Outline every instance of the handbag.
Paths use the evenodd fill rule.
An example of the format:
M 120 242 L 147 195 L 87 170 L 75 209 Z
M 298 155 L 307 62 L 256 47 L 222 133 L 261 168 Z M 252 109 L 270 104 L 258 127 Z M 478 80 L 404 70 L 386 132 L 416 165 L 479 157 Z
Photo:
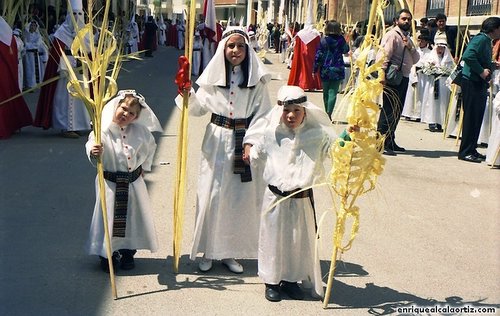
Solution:
M 449 77 L 450 77 L 452 83 L 457 85 L 460 86 L 461 86 L 463 75 L 462 70 L 463 72 L 463 67 L 460 62 L 459 62 L 455 68 L 452 72 Z
M 398 86 L 401 82 L 403 78 L 403 74 L 398 65 L 392 64 L 390 64 L 387 68 L 385 76 L 385 80 L 386 84 L 393 86 Z

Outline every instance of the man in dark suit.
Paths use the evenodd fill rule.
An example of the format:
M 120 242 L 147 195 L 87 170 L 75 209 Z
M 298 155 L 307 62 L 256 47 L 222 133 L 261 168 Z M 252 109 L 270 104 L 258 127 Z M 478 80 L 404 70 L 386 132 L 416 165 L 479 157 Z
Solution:
M 456 26 L 450 26 L 446 25 L 447 17 L 445 14 L 440 13 L 436 15 L 435 22 L 436 20 L 437 28 L 431 34 L 432 43 L 434 43 L 436 37 L 446 38 L 446 41 L 453 57 L 456 58 L 457 56 L 457 52 L 456 41 L 458 30 Z

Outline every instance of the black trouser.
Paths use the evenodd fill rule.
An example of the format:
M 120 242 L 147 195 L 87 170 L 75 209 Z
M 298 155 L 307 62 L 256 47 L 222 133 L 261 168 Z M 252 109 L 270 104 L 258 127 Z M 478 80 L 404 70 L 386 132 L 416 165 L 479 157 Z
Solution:
M 404 77 L 398 86 L 385 85 L 383 95 L 383 106 L 379 118 L 377 130 L 382 134 L 386 135 L 385 146 L 386 148 L 393 149 L 393 145 L 395 144 L 395 131 L 401 116 L 409 81 L 409 77 Z
M 487 87 L 486 82 L 476 82 L 463 78 L 461 86 L 462 94 L 463 110 L 464 114 L 463 117 L 461 141 L 458 156 L 462 158 L 476 153 L 477 143 L 485 110 L 487 99 Z

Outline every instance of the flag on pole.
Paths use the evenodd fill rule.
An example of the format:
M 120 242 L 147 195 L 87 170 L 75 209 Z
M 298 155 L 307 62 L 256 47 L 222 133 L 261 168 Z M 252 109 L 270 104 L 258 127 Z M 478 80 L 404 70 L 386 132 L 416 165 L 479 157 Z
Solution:
M 205 0 L 204 5 L 204 9 L 203 14 L 205 18 L 205 29 L 204 27 L 205 36 L 212 42 L 217 42 L 216 33 L 217 28 L 216 27 L 216 18 L 214 0 Z

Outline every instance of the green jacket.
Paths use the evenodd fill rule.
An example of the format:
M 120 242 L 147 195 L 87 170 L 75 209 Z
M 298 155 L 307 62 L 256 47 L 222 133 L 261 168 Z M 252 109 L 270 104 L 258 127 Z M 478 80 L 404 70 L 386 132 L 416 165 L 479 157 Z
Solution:
M 462 59 L 465 63 L 462 71 L 463 77 L 469 80 L 477 82 L 480 81 L 484 81 L 480 76 L 484 69 L 492 69 L 492 39 L 486 34 L 482 32 L 473 37 L 471 41 L 469 42 L 465 51 L 463 54 Z

